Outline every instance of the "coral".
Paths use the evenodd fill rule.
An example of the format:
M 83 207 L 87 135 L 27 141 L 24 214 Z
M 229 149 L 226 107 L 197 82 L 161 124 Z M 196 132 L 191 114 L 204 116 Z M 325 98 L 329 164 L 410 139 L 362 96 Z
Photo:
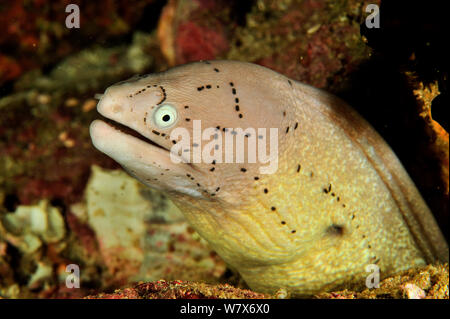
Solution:
M 168 2 L 161 15 L 158 26 L 158 38 L 161 44 L 162 51 L 170 65 L 181 64 L 194 61 L 217 58 L 224 55 L 229 49 L 229 30 L 234 27 L 229 23 L 230 19 L 227 15 L 230 11 L 229 5 L 222 1 L 196 1 L 172 0 Z
M 27 279 L 26 288 L 30 289 L 43 288 L 48 282 L 52 280 L 53 270 L 52 262 L 46 256 L 42 256 L 45 247 L 51 247 L 54 252 L 58 254 L 65 248 L 64 239 L 66 232 L 64 221 L 61 213 L 58 208 L 53 207 L 44 200 L 38 204 L 33 206 L 19 206 L 15 212 L 6 214 L 0 218 L 0 246 L 5 246 L 5 242 L 16 248 L 21 253 L 20 262 L 22 267 L 21 271 L 16 271 L 22 275 L 26 272 L 28 273 Z M 0 282 L 0 291 L 2 295 L 13 297 L 17 297 L 21 289 L 18 285 L 6 279 L 4 283 Z M 13 277 L 15 272 L 0 257 L 0 272 L 5 272 L 5 278 Z
M 318 1 L 294 1 L 288 0 L 275 2 L 262 0 L 256 1 L 250 7 L 242 6 L 241 10 L 249 10 L 243 13 L 221 1 L 199 1 L 179 0 L 169 2 L 164 10 L 159 23 L 158 37 L 162 45 L 162 49 L 170 65 L 187 63 L 191 61 L 221 58 L 250 61 L 266 66 L 290 77 L 318 87 L 336 91 L 344 86 L 348 74 L 369 58 L 370 50 L 364 42 L 359 32 L 360 24 L 364 17 L 365 2 L 353 1 L 342 3 L 324 0 Z
M 408 270 L 394 276 L 387 278 L 380 282 L 380 287 L 368 289 L 358 292 L 347 290 L 319 294 L 314 297 L 321 299 L 418 299 L 449 299 L 449 266 L 447 262 L 446 264 L 431 265 L 421 268 Z
M 363 16 L 364 3 L 350 1 L 345 4 L 328 1 L 282 1 L 278 2 L 264 1 L 258 1 L 247 16 L 247 25 L 237 29 L 232 48 L 226 58 L 240 59 L 241 57 L 268 67 L 293 78 L 320 88 L 336 91 L 342 84 L 348 74 L 369 57 L 370 50 L 364 43 L 359 34 L 359 24 Z
M 81 48 L 92 43 L 92 39 L 96 39 L 97 43 L 102 42 L 122 36 L 129 32 L 136 24 L 143 13 L 145 7 L 155 1 L 152 0 L 140 1 L 131 5 L 126 1 L 105 0 L 100 2 L 86 1 L 76 1 L 80 9 L 80 29 L 70 29 L 65 26 L 64 22 L 68 14 L 65 10 L 67 5 L 72 4 L 70 0 L 48 1 L 28 1 L 14 0 L 5 2 L 0 5 L 0 48 L 0 86 L 4 83 L 15 79 L 24 72 L 34 68 L 53 63 L 66 56 L 77 51 Z
M 441 192 L 444 198 L 444 202 L 448 204 L 449 194 L 449 134 L 438 122 L 433 119 L 432 112 L 432 101 L 440 94 L 437 81 L 428 85 L 424 85 L 422 82 L 418 81 L 416 76 L 411 73 L 406 73 L 406 74 L 413 89 L 413 93 L 416 99 L 417 107 L 417 111 L 421 119 L 423 120 L 424 130 L 429 139 L 427 145 L 428 151 L 435 160 L 439 169 L 437 171 L 440 181 L 438 188 Z M 447 228 L 448 224 L 448 206 L 441 211 L 443 211 L 442 216 L 439 216 L 441 220 L 446 220 L 447 224 L 442 228 Z
M 94 287 L 103 290 L 119 287 L 142 280 L 150 281 L 162 278 L 205 281 L 211 283 L 219 283 L 226 269 L 225 264 L 187 224 L 178 209 L 162 194 L 154 190 L 148 189 L 122 171 L 116 170 L 107 170 L 93 165 L 91 175 L 87 184 L 83 201 L 71 205 L 63 218 L 60 209 L 52 206 L 45 200 L 36 205 L 27 206 L 19 205 L 14 213 L 0 214 L 0 296 L 12 298 L 21 297 L 80 297 L 92 292 L 87 287 Z M 65 281 L 68 274 L 64 268 L 69 264 L 79 265 L 81 275 L 81 289 L 66 289 Z M 14 257 L 7 255 L 8 245 L 18 250 Z M 18 286 L 13 277 L 22 277 L 24 284 Z M 11 264 L 20 264 L 20 268 L 12 269 Z M 31 291 L 38 291 L 37 295 Z
M 348 289 L 340 291 L 322 293 L 313 297 L 319 299 L 435 299 L 448 299 L 449 271 L 448 264 L 442 265 L 431 265 L 421 268 L 408 270 L 401 273 L 382 280 L 379 288 L 366 289 L 362 291 L 352 291 Z M 107 294 L 103 293 L 89 296 L 86 298 L 115 299 L 180 299 L 231 298 L 245 298 L 249 299 L 256 298 L 260 299 L 265 298 L 285 299 L 290 297 L 281 288 L 275 295 L 267 295 L 243 289 L 235 288 L 229 285 L 211 285 L 200 283 L 180 281 L 181 280 L 169 281 L 160 280 L 160 281 L 139 284 L 133 287 L 117 290 L 113 293 Z
M 437 82 L 432 83 L 428 86 L 424 86 L 423 82 L 419 82 L 416 86 L 417 87 L 413 92 L 416 98 L 419 110 L 419 116 L 422 118 L 426 125 L 426 131 L 431 140 L 429 146 L 432 151 L 440 162 L 441 168 L 440 174 L 442 181 L 443 190 L 448 197 L 449 193 L 449 135 L 439 123 L 433 119 L 431 110 L 432 100 L 440 94 Z M 406 74 L 410 78 L 415 77 L 410 72 Z
M 246 290 L 235 288 L 229 285 L 210 285 L 202 283 L 188 282 L 178 280 L 176 281 L 167 281 L 161 280 L 159 281 L 140 284 L 132 288 L 128 288 L 116 291 L 110 294 L 102 294 L 85 297 L 89 299 L 264 299 L 268 297 L 267 295 Z
M 4 239 L 17 248 L 24 254 L 30 254 L 35 252 L 45 243 L 47 244 L 56 243 L 64 238 L 65 234 L 65 227 L 63 217 L 58 209 L 49 205 L 47 201 L 43 200 L 38 205 L 32 206 L 19 206 L 14 213 L 6 214 L 0 221 L 0 237 Z

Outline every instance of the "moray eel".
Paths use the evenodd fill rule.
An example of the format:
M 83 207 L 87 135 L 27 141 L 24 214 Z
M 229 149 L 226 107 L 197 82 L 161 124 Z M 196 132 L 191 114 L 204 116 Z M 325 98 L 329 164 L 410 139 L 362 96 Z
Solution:
M 271 294 L 283 287 L 294 296 L 305 296 L 349 284 L 364 285 L 367 278 L 366 265 L 377 264 L 382 277 L 398 271 L 439 261 L 448 261 L 448 246 L 429 209 L 405 170 L 389 146 L 365 120 L 341 100 L 323 91 L 293 80 L 261 66 L 237 61 L 202 61 L 176 67 L 161 73 L 135 77 L 107 88 L 96 109 L 109 121 L 96 120 L 91 124 L 90 133 L 95 147 L 119 163 L 132 175 L 148 186 L 162 190 L 172 199 L 195 229 L 230 266 L 238 271 L 250 288 Z M 201 120 L 201 127 L 216 130 L 205 142 L 222 141 L 230 132 L 238 138 L 244 134 L 247 156 L 250 150 L 247 146 L 264 137 L 266 147 L 271 147 L 270 141 L 278 142 L 276 166 L 272 173 L 262 173 L 261 167 L 267 167 L 268 163 L 246 161 L 229 163 L 219 160 L 193 162 L 186 155 L 194 149 L 208 146 L 194 142 L 202 134 L 194 124 L 194 120 Z M 238 128 L 277 128 L 277 138 L 242 132 L 236 133 Z M 173 148 L 182 141 L 174 133 L 179 127 L 190 133 L 191 141 L 177 151 Z M 131 134 L 115 127 L 109 120 L 130 128 L 139 134 Z M 222 143 L 217 152 L 228 148 Z

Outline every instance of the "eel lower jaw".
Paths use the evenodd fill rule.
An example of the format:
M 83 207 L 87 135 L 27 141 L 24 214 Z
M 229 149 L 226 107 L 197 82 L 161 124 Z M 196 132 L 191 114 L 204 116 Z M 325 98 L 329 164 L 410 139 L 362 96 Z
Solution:
M 194 168 L 191 164 L 184 161 L 179 156 L 172 153 L 168 150 L 141 136 L 135 137 L 136 133 L 132 134 L 129 129 L 122 128 L 124 126 L 117 125 L 120 129 L 113 125 L 101 120 L 94 120 L 90 126 L 90 135 L 95 148 L 109 156 L 119 163 L 131 174 L 145 184 L 162 190 L 179 192 L 196 197 L 204 197 L 201 193 L 196 191 L 197 186 L 195 182 L 186 177 L 189 175 L 198 175 L 199 171 Z M 172 159 L 179 158 L 177 162 Z M 130 132 L 130 134 L 123 132 L 125 131 Z
M 164 147 L 158 144 L 145 136 L 141 134 L 137 131 L 121 123 L 107 117 L 101 114 L 100 113 L 100 118 L 97 120 L 104 122 L 111 127 L 118 131 L 119 131 L 124 134 L 129 135 L 146 143 L 155 147 L 156 147 L 169 151 Z

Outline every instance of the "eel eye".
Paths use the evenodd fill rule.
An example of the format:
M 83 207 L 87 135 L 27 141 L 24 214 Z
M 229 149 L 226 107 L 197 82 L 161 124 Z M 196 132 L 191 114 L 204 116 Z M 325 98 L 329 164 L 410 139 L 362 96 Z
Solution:
M 157 108 L 154 113 L 153 118 L 154 116 L 154 121 L 159 128 L 166 128 L 174 124 L 177 118 L 177 112 L 176 108 L 170 105 L 166 104 L 164 104 Z

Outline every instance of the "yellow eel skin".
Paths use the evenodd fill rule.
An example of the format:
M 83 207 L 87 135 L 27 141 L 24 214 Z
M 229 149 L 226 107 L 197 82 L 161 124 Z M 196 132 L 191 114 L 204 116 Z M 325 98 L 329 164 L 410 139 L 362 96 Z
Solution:
M 341 100 L 323 91 L 290 79 L 280 74 L 255 64 L 233 61 L 202 61 L 172 68 L 165 72 L 136 77 L 109 87 L 96 107 L 100 114 L 137 132 L 141 138 L 128 134 L 101 120 L 91 123 L 90 132 L 94 146 L 122 165 L 125 170 L 145 184 L 165 192 L 181 210 L 190 224 L 232 268 L 236 269 L 251 289 L 272 294 L 282 287 L 295 296 L 306 296 L 347 284 L 364 285 L 367 277 L 366 266 L 373 263 L 379 267 L 382 277 L 406 269 L 440 261 L 448 261 L 448 246 L 429 209 L 397 157 L 386 143 L 365 120 Z M 218 134 L 224 136 L 224 128 L 278 128 L 278 168 L 274 174 L 260 174 L 261 163 L 222 163 L 218 162 L 174 163 L 170 157 L 171 148 L 177 143 L 169 137 L 175 128 L 185 128 L 193 135 L 193 120 L 201 120 L 202 128 L 216 128 Z M 160 126 L 157 117 L 162 106 L 175 110 L 176 121 L 169 127 Z

